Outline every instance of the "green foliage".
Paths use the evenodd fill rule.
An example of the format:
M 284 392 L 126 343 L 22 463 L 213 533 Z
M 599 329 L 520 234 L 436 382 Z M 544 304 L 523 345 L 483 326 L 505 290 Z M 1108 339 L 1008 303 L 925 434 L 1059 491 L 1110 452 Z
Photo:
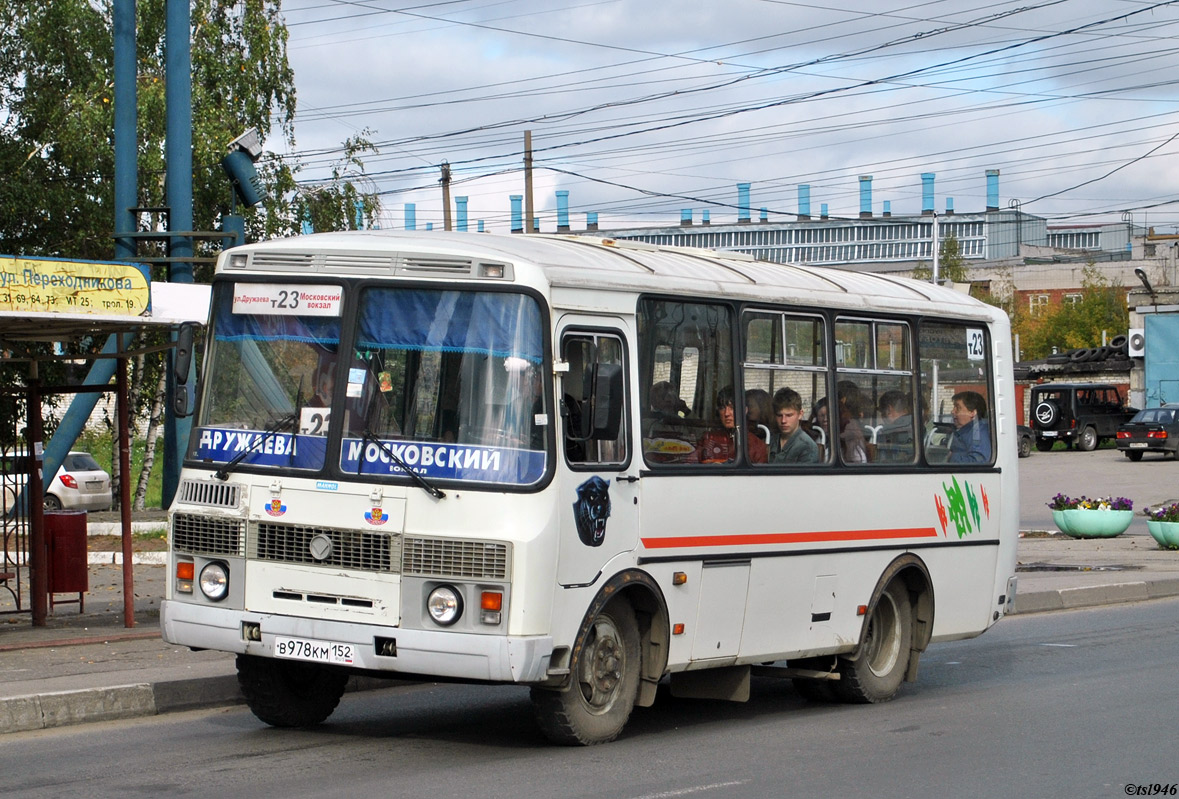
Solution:
M 1101 346 L 1103 330 L 1109 337 L 1126 330 L 1129 322 L 1124 289 L 1114 286 L 1091 263 L 1084 268 L 1080 301 L 1073 303 L 1065 303 L 1043 310 L 1036 314 L 1022 314 L 1013 319 L 1014 331 L 1020 335 L 1023 358 L 1030 359 L 1046 357 L 1054 347 L 1061 352 L 1074 349 Z
M 939 280 L 961 283 L 968 282 L 969 269 L 965 259 L 961 252 L 960 243 L 955 236 L 949 235 L 941 241 L 938 262 Z M 932 265 L 921 262 L 913 271 L 912 275 L 915 280 L 932 281 Z
M 92 431 L 87 431 L 80 437 L 74 448 L 78 450 L 89 452 L 101 466 L 113 475 L 115 471 L 114 461 L 117 455 L 113 436 Z M 145 497 L 145 507 L 158 509 L 161 505 L 162 489 L 163 457 L 156 457 L 153 462 Z M 131 466 L 132 494 L 141 471 L 145 452 L 145 442 L 141 440 L 131 440 Z

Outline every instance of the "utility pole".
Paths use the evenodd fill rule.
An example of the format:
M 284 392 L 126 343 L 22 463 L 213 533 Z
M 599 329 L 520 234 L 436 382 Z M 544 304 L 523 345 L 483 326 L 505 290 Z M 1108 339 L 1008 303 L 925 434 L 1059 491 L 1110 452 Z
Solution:
M 524 229 L 526 233 L 533 233 L 538 232 L 534 224 L 533 180 L 532 175 L 532 146 L 531 131 L 527 129 L 524 133 L 524 161 L 525 183 L 525 212 Z
M 451 175 L 449 163 L 445 161 L 441 165 L 441 181 L 443 197 L 443 222 L 445 231 L 452 231 L 450 188 Z

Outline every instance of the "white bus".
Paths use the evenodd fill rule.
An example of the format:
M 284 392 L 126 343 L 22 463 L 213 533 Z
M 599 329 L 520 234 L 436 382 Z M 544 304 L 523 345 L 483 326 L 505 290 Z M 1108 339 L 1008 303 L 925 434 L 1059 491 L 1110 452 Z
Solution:
M 635 706 L 650 706 L 665 678 L 673 695 L 745 700 L 753 674 L 789 677 L 808 698 L 864 702 L 891 700 L 930 642 L 976 637 L 1010 610 L 1014 595 L 1018 513 L 1016 422 L 1008 319 L 997 309 L 945 287 L 864 273 L 759 262 L 739 255 L 584 237 L 377 232 L 310 235 L 234 248 L 219 257 L 190 447 L 170 519 L 169 583 L 160 624 L 169 643 L 236 653 L 240 685 L 253 713 L 272 726 L 304 726 L 328 718 L 352 673 L 529 685 L 539 726 L 555 742 L 590 745 L 617 737 Z

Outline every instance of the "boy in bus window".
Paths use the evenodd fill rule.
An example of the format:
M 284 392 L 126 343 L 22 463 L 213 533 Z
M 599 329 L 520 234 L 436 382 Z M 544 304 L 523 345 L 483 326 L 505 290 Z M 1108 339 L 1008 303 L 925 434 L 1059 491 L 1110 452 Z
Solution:
M 769 460 L 773 463 L 813 463 L 819 460 L 818 444 L 801 428 L 802 400 L 798 392 L 788 387 L 782 387 L 776 392 L 773 399 L 773 406 L 776 420 L 777 432 L 771 438 Z
M 990 463 L 992 451 L 986 401 L 982 395 L 974 391 L 961 391 L 952 396 L 953 407 L 952 414 L 955 428 L 950 445 L 948 461 L 952 463 Z
M 699 443 L 697 449 L 697 460 L 702 463 L 721 463 L 735 460 L 737 451 L 734 394 L 732 387 L 725 387 L 717 394 L 717 411 L 722 429 L 706 433 Z M 764 441 L 746 431 L 746 443 L 749 461 L 753 463 L 766 463 L 768 459 L 768 450 Z
M 911 411 L 911 398 L 900 390 L 889 390 L 882 394 L 879 401 L 879 408 L 882 426 L 877 436 L 878 446 L 878 460 L 882 462 L 908 462 L 912 460 L 914 453 L 913 417 Z

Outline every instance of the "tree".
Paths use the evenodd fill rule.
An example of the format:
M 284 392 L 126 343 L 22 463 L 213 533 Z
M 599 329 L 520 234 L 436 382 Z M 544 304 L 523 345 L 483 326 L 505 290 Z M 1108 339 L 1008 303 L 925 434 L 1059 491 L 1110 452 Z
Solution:
M 969 268 L 961 252 L 960 242 L 952 234 L 941 240 L 938 262 L 939 279 L 956 283 L 963 283 L 968 282 Z M 932 265 L 921 262 L 912 272 L 912 278 L 928 282 L 932 280 Z
M 112 0 L 0 1 L 0 186 L 0 253 L 102 260 L 113 257 L 113 71 Z M 219 164 L 229 142 L 250 127 L 292 148 L 294 141 L 295 88 L 286 53 L 287 31 L 281 15 L 281 0 L 192 0 L 193 223 L 196 230 L 215 231 L 230 208 L 232 189 Z M 364 172 L 359 155 L 373 147 L 359 136 L 346 145 L 345 163 L 329 181 L 310 190 L 299 189 L 295 179 L 302 166 L 276 155 L 264 155 L 258 170 L 270 198 L 257 208 L 241 210 L 247 221 L 247 236 L 255 239 L 297 233 L 304 207 L 352 209 L 349 213 L 317 213 L 317 231 L 355 226 L 356 206 L 370 219 L 378 210 L 376 195 L 356 187 Z M 137 0 L 139 156 L 138 204 L 143 207 L 165 206 L 165 0 Z M 161 358 L 148 358 L 132 370 L 132 392 L 140 399 L 134 414 L 142 418 L 156 404 Z M 24 378 L 24 369 L 0 364 L 0 379 L 13 386 Z M 194 249 L 197 256 L 216 254 L 217 242 L 196 241 Z M 162 231 L 166 220 L 143 217 L 140 226 Z M 81 352 L 102 341 L 69 343 L 71 351 Z M 208 281 L 212 267 L 197 266 L 196 280 Z M 52 364 L 41 376 L 48 383 L 60 378 Z M 0 435 L 18 425 L 0 419 Z M 165 279 L 166 267 L 156 266 L 152 278 Z M 140 255 L 153 255 L 145 244 Z
M 1019 333 L 1024 359 L 1044 358 L 1055 349 L 1060 351 L 1101 346 L 1103 331 L 1107 339 L 1127 329 L 1129 312 L 1125 302 L 1125 289 L 1112 285 L 1092 262 L 1084 268 L 1079 299 L 1074 303 L 1066 302 L 1033 315 L 1025 313 L 1013 321 L 1015 332 Z

